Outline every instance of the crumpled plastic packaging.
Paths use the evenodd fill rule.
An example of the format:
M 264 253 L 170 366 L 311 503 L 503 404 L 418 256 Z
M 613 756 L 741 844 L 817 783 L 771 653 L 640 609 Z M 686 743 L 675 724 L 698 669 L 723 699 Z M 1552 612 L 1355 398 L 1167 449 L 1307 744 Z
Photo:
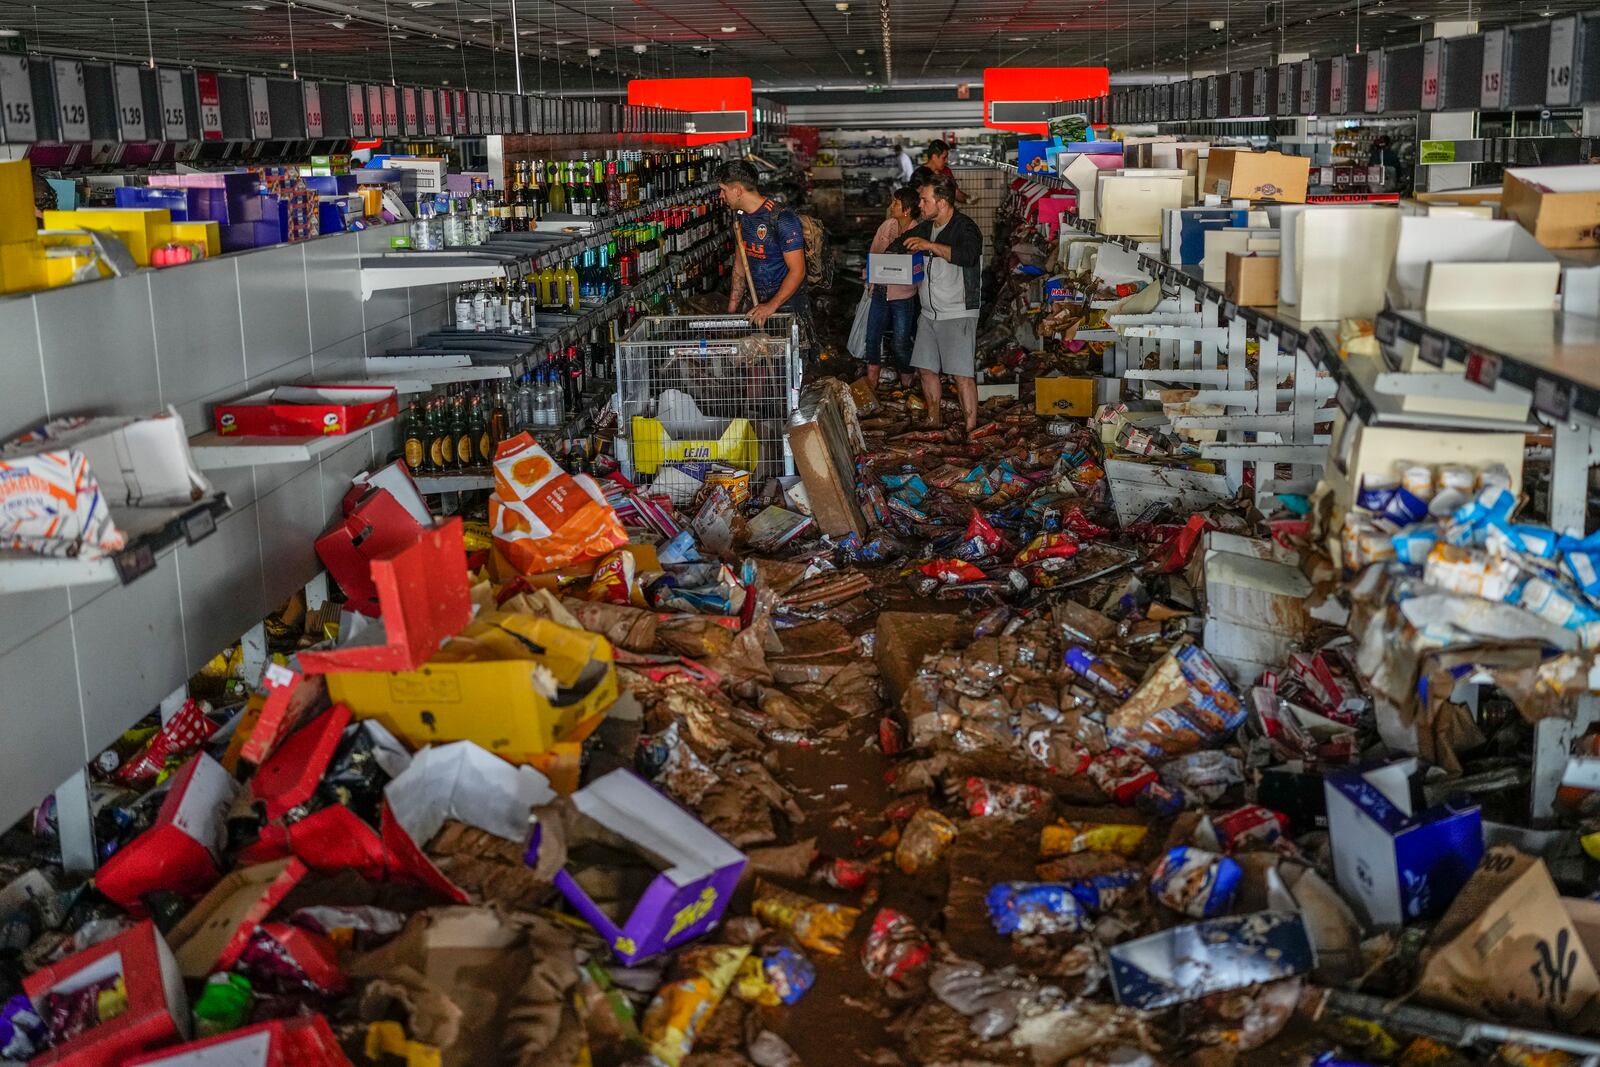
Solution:
M 757 878 L 753 908 L 754 915 L 769 925 L 788 930 L 802 946 L 827 955 L 839 955 L 843 950 L 843 942 L 849 935 L 861 913 L 859 909 L 843 905 L 819 902 Z

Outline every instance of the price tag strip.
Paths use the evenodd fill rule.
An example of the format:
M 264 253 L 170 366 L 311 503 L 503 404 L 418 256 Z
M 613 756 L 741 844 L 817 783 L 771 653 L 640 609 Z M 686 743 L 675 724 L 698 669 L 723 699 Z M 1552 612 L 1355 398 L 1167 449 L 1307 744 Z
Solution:
M 182 71 L 162 69 L 157 72 L 159 98 L 162 111 L 162 123 L 163 135 L 167 141 L 184 141 L 189 139 L 188 122 L 183 88 Z M 265 93 L 265 80 L 261 85 Z
M 119 139 L 124 142 L 142 142 L 148 139 L 140 70 L 134 66 L 119 64 L 113 66 L 113 88 L 117 112 Z
M 56 98 L 57 140 L 66 143 L 88 142 L 91 138 L 82 65 L 80 61 L 59 59 L 51 61 Z

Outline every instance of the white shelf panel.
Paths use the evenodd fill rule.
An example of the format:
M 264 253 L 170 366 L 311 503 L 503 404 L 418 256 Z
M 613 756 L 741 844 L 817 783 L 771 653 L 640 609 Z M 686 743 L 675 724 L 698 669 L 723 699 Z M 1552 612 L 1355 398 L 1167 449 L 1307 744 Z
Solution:
M 299 437 L 221 436 L 213 430 L 190 438 L 190 452 L 197 466 L 203 470 L 214 470 L 308 462 L 323 454 L 336 450 L 393 422 L 391 417 L 349 434 Z
M 360 273 L 363 300 L 369 299 L 375 292 L 424 286 L 491 280 L 503 275 L 508 264 L 516 262 L 514 258 L 424 253 L 402 253 L 391 256 L 363 259 Z
M 106 582 L 118 578 L 114 563 L 108 558 L 93 560 L 45 557 L 19 551 L 0 551 L 0 594 L 11 594 Z
M 493 474 L 469 472 L 430 474 L 426 473 L 412 475 L 420 491 L 426 494 L 483 490 L 495 488 Z

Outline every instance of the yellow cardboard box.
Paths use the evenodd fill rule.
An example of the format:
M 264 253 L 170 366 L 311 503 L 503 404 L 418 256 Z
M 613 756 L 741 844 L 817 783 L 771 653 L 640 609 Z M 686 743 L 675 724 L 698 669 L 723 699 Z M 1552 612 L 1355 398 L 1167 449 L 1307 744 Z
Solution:
M 30 164 L 24 159 L 0 163 L 0 245 L 33 241 L 36 231 L 34 215 L 34 191 Z
M 1084 417 L 1093 416 L 1095 409 L 1094 396 L 1095 378 L 1053 376 L 1035 378 L 1035 413 L 1042 415 Z
M 65 230 L 80 229 L 104 231 L 115 235 L 126 244 L 135 262 L 143 267 L 149 265 L 151 248 L 166 241 L 171 230 L 171 219 L 169 210 L 154 208 L 98 208 L 73 211 L 46 210 L 43 214 L 44 228 L 48 230 Z
M 0 243 L 0 292 L 18 292 L 41 288 L 46 285 L 46 264 L 40 244 L 32 239 L 25 241 Z
M 571 741 L 617 699 L 618 689 L 612 647 L 603 637 L 546 620 L 513 613 L 487 613 L 480 616 L 419 669 L 402 672 L 341 672 L 327 675 L 330 699 L 347 704 L 358 719 L 374 719 L 413 747 L 468 739 L 513 763 L 536 763 L 559 743 Z

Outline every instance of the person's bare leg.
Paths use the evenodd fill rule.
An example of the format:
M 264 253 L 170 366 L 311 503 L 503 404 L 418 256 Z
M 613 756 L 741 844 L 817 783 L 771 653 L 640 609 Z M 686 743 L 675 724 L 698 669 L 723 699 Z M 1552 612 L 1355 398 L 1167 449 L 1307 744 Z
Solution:
M 867 370 L 867 376 L 870 384 L 875 392 L 878 387 L 881 374 L 881 365 L 875 364 L 869 364 Z
M 938 373 L 930 370 L 918 368 L 922 391 L 928 410 L 928 417 L 930 424 L 936 427 L 942 425 L 941 396 L 940 381 Z
M 975 377 L 967 376 L 954 376 L 959 400 L 965 419 L 965 425 L 968 432 L 975 430 L 977 426 L 977 401 Z

